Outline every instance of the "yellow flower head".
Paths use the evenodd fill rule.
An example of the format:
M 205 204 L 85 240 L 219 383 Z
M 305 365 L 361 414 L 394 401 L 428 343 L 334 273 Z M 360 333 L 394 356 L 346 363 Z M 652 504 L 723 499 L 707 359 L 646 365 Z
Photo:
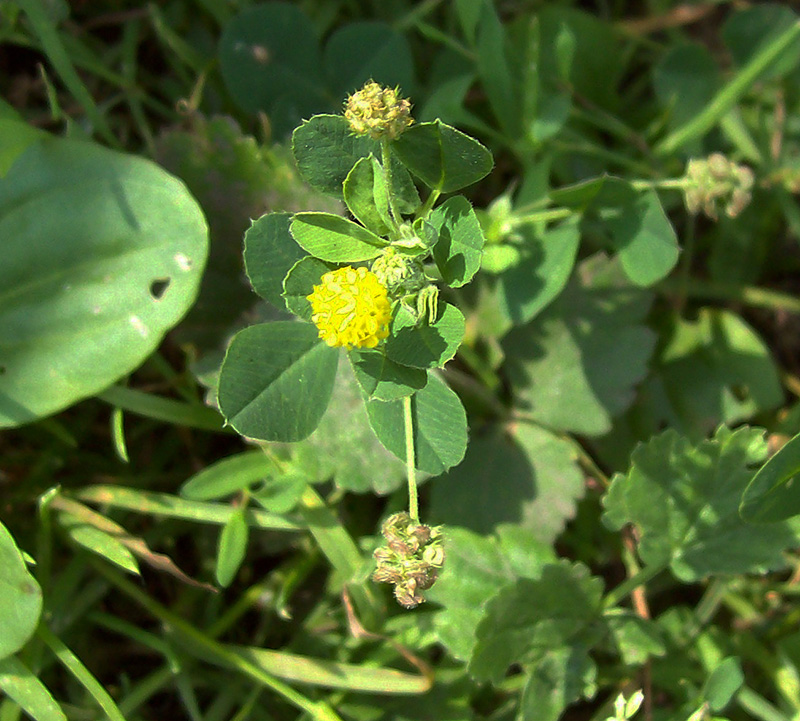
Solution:
M 368 135 L 374 139 L 388 138 L 393 140 L 414 122 L 410 114 L 411 105 L 408 99 L 401 98 L 397 89 L 383 87 L 374 81 L 370 81 L 360 90 L 348 97 L 345 104 L 345 116 L 353 133 L 360 135 Z
M 319 336 L 330 346 L 373 348 L 389 334 L 388 326 L 391 316 L 391 306 L 386 289 L 379 281 L 375 274 L 363 267 L 345 266 L 323 274 L 320 285 L 315 285 L 311 294 L 307 296 L 312 308 L 312 320 L 319 329 Z

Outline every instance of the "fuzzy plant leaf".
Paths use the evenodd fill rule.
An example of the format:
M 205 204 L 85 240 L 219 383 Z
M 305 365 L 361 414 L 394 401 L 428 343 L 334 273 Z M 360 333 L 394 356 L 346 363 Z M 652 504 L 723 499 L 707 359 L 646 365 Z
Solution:
M 633 523 L 641 535 L 639 553 L 645 564 L 667 567 L 683 582 L 692 582 L 712 574 L 738 574 L 771 570 L 785 567 L 784 551 L 798 544 L 798 524 L 785 521 L 767 525 L 749 526 L 738 514 L 739 499 L 753 476 L 754 467 L 766 460 L 768 449 L 762 429 L 745 427 L 732 431 L 722 426 L 713 438 L 694 444 L 671 429 L 638 446 L 631 456 L 631 466 L 627 474 L 615 476 L 604 501 L 605 509 L 603 520 L 610 528 L 619 529 L 627 523 Z
M 6 697 L 14 702 L 36 721 L 67 721 L 67 717 L 53 697 L 49 690 L 30 669 L 17 657 L 10 656 L 0 660 L 0 689 Z
M 244 235 L 244 258 L 246 271 L 251 284 L 257 294 L 278 308 L 282 308 L 284 304 L 282 296 L 284 278 L 289 270 L 307 255 L 290 234 L 291 213 L 269 213 L 254 221 Z
M 320 341 L 316 327 L 306 323 L 279 321 L 249 327 L 239 332 L 232 340 L 225 357 L 220 374 L 218 395 L 220 409 L 229 424 L 242 435 L 255 439 L 290 442 L 304 439 L 315 429 L 323 415 L 330 399 L 336 373 L 338 350 L 330 347 Z
M 409 310 L 400 305 L 397 310 L 391 324 L 391 333 L 386 342 L 385 351 L 388 358 L 399 364 L 416 368 L 433 368 L 442 366 L 454 357 L 463 338 L 465 330 L 465 320 L 463 314 L 453 305 L 440 301 L 437 319 L 431 324 L 424 321 L 419 323 Z
M 361 158 L 366 158 L 371 154 L 380 155 L 380 148 L 377 142 L 366 136 L 357 136 L 353 134 L 346 119 L 340 115 L 316 115 L 295 129 L 292 138 L 292 148 L 299 172 L 311 186 L 320 191 L 333 196 L 342 197 L 344 182 L 354 166 Z
M 576 502 L 584 493 L 584 478 L 575 461 L 574 449 L 569 444 L 544 428 L 528 424 L 513 424 L 506 428 L 497 427 L 482 435 L 473 434 L 464 462 L 436 481 L 432 488 L 430 514 L 432 523 L 460 525 L 480 533 L 492 532 L 499 524 L 512 523 L 526 529 L 534 538 L 550 544 L 562 530 L 566 521 L 574 515 Z
M 219 59 L 223 81 L 237 105 L 249 113 L 268 112 L 275 132 L 280 136 L 292 129 L 299 120 L 329 106 L 321 70 L 323 66 L 319 45 L 313 24 L 300 8 L 288 2 L 258 3 L 246 8 L 225 24 L 219 44 Z
M 391 359 L 382 351 L 371 349 L 355 349 L 349 352 L 349 358 L 356 378 L 367 398 L 383 401 L 390 401 L 410 395 L 424 387 L 428 379 L 428 375 L 423 369 L 410 367 L 396 362 Z
M 345 179 L 343 186 L 344 199 L 349 211 L 363 225 L 374 233 L 380 236 L 388 235 L 392 227 L 392 220 L 390 214 L 388 186 L 386 180 L 385 172 L 380 164 L 374 156 L 359 159 Z
M 377 438 L 369 423 L 361 389 L 348 363 L 341 360 L 328 409 L 314 432 L 306 439 L 293 447 L 294 456 L 299 470 L 316 482 L 328 482 L 332 479 L 337 487 L 357 493 L 370 492 L 383 495 L 395 490 L 405 479 L 405 464 L 387 450 Z
M 306 321 L 310 321 L 313 313 L 308 296 L 312 293 L 314 286 L 319 285 L 324 274 L 335 268 L 333 264 L 324 262 L 312 256 L 305 256 L 292 266 L 283 281 L 283 299 L 288 310 Z
M 583 643 L 589 645 L 596 639 L 603 586 L 602 579 L 592 576 L 585 566 L 562 561 L 544 566 L 540 579 L 523 578 L 504 588 L 487 604 L 485 616 L 477 627 L 477 642 L 468 671 L 477 679 L 499 682 L 510 665 L 539 659 L 554 649 Z
M 650 355 L 655 345 L 655 335 L 642 324 L 652 299 L 649 294 L 631 289 L 591 288 L 572 282 L 556 300 L 529 324 L 513 329 L 503 341 L 507 370 L 512 383 L 515 402 L 532 415 L 535 420 L 551 428 L 588 435 L 601 435 L 611 430 L 612 418 L 621 413 L 634 401 L 635 384 L 645 376 Z
M 313 256 L 321 260 L 337 263 L 357 262 L 372 259 L 378 255 L 387 242 L 362 226 L 339 216 L 327 213 L 306 212 L 294 214 L 290 226 L 290 232 L 299 245 Z
M 545 565 L 555 561 L 555 554 L 550 544 L 540 542 L 528 530 L 512 525 L 499 527 L 495 536 L 481 536 L 458 526 L 446 526 L 445 532 L 446 563 L 436 583 L 426 594 L 429 600 L 441 605 L 434 617 L 434 628 L 439 640 L 455 658 L 466 662 L 470 658 L 477 640 L 475 631 L 484 613 L 486 603 L 502 588 L 514 582 L 518 577 L 538 578 Z
M 583 644 L 577 643 L 552 649 L 532 668 L 521 696 L 519 718 L 540 721 L 558 721 L 569 704 L 582 698 L 593 696 L 596 688 L 595 681 L 597 670 L 596 664 L 589 655 L 589 649 Z
M 392 142 L 392 150 L 409 171 L 432 189 L 445 193 L 453 192 L 479 181 L 489 173 L 493 166 L 492 155 L 480 142 L 437 120 L 436 121 L 416 124 L 412 126 Z
M 485 239 L 479 222 L 469 202 L 462 196 L 455 196 L 433 210 L 429 218 L 430 223 L 438 232 L 438 239 L 433 251 L 434 260 L 446 284 L 452 287 L 460 287 L 469 282 L 480 267 Z

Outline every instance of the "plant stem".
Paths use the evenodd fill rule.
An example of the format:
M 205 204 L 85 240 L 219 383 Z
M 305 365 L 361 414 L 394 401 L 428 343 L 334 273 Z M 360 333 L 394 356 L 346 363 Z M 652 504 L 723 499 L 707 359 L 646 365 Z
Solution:
M 390 212 L 395 225 L 399 228 L 402 222 L 402 218 L 397 210 L 392 179 L 391 162 L 391 155 L 389 145 L 389 141 L 385 138 L 381 138 L 381 158 L 386 178 L 389 201 Z
M 536 222 L 545 222 L 570 217 L 578 211 L 568 208 L 554 208 L 517 216 L 513 216 L 511 220 L 512 227 L 518 227 L 525 224 Z
M 418 496 L 415 472 L 415 456 L 413 432 L 413 421 L 411 401 L 411 396 L 406 396 L 403 399 L 405 434 L 407 474 L 408 478 L 409 502 L 409 514 L 412 522 L 419 523 Z
M 436 201 L 439 197 L 441 193 L 438 189 L 433 189 L 423 205 L 419 209 L 416 214 L 416 218 L 425 218 L 432 209 Z
M 795 22 L 757 53 L 743 69 L 705 106 L 704 110 L 666 137 L 655 149 L 656 154 L 662 156 L 670 155 L 687 143 L 705 134 L 728 112 L 753 84 L 761 73 L 766 69 L 789 47 L 800 37 L 800 22 Z

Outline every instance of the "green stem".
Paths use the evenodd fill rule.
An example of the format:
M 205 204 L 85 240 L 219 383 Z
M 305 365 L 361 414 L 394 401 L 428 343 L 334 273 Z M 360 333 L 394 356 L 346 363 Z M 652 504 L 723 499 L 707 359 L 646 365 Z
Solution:
M 386 177 L 388 195 L 389 199 L 390 213 L 395 224 L 398 229 L 402 222 L 402 218 L 400 214 L 397 210 L 392 179 L 391 162 L 391 157 L 388 138 L 381 138 L 381 149 L 382 163 Z
M 724 87 L 716 95 L 699 114 L 665 138 L 655 149 L 656 154 L 662 156 L 670 155 L 687 143 L 705 134 L 728 112 L 752 85 L 761 74 L 789 47 L 800 37 L 800 22 L 796 22 L 753 57 L 751 61 Z
M 576 213 L 576 210 L 568 208 L 555 208 L 531 213 L 523 215 L 512 215 L 511 222 L 512 227 L 518 227 L 525 224 L 536 222 L 546 222 L 569 217 Z
M 416 214 L 416 218 L 425 218 L 432 209 L 434 205 L 442 192 L 437 189 L 433 189 L 423 205 L 419 209 Z
M 415 473 L 415 456 L 413 432 L 413 419 L 411 401 L 411 396 L 405 396 L 403 400 L 405 431 L 406 459 L 408 480 L 409 500 L 409 514 L 412 522 L 419 523 L 418 494 Z
M 636 190 L 647 190 L 652 189 L 663 190 L 667 189 L 682 190 L 687 186 L 688 182 L 685 177 L 675 178 L 657 180 L 645 180 L 643 179 L 630 181 L 631 186 Z
M 604 601 L 604 606 L 607 608 L 614 606 L 630 594 L 637 588 L 643 585 L 654 577 L 665 568 L 657 564 L 644 567 L 634 576 L 623 582 L 609 592 Z

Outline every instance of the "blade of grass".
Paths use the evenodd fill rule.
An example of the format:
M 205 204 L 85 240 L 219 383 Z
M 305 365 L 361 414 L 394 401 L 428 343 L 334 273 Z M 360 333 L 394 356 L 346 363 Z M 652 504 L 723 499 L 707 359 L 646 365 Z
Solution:
M 670 155 L 687 143 L 704 135 L 727 113 L 761 75 L 783 52 L 800 38 L 800 21 L 798 21 L 762 49 L 721 89 L 701 112 L 669 135 L 656 146 L 655 151 L 657 155 L 663 156 Z
M 74 653 L 42 623 L 37 629 L 36 634 L 50 649 L 62 664 L 88 692 L 111 721 L 126 721 L 124 716 L 114 701 L 97 679 L 84 665 Z
M 154 395 L 138 390 L 116 385 L 97 395 L 97 397 L 109 404 L 122 409 L 151 419 L 202 430 L 222 432 L 233 432 L 223 427 L 224 421 L 218 411 L 202 405 L 185 403 L 175 400 Z
M 50 62 L 72 95 L 79 103 L 101 137 L 113 147 L 121 147 L 87 89 L 78 75 L 56 29 L 51 22 L 40 0 L 20 0 L 19 4 L 25 12 L 35 32 L 42 44 L 43 49 Z
M 229 504 L 192 501 L 168 494 L 107 485 L 96 485 L 72 492 L 73 496 L 85 502 L 130 510 L 142 513 L 182 519 L 217 525 L 224 525 L 235 511 Z M 293 531 L 303 530 L 303 525 L 277 515 L 261 510 L 247 509 L 246 520 L 250 526 L 266 530 Z
M 104 564 L 96 563 L 95 568 L 111 582 L 115 587 L 144 608 L 163 623 L 172 635 L 189 646 L 200 650 L 203 658 L 210 662 L 226 666 L 273 690 L 289 702 L 307 713 L 316 721 L 343 721 L 325 702 L 313 701 L 265 671 L 251 661 L 242 657 L 224 645 L 215 641 L 202 631 L 191 625 L 180 616 L 170 611 L 138 587 Z

